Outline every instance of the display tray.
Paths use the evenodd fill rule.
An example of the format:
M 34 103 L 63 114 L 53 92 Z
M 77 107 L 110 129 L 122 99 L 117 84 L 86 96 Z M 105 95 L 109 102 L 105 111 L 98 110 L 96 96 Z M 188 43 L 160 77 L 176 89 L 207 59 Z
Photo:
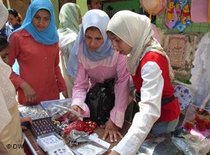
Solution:
M 21 116 L 24 117 L 31 117 L 32 120 L 35 120 L 43 118 L 49 117 L 48 113 L 45 111 L 41 105 L 33 105 L 27 106 L 23 105 L 19 105 L 18 108 L 19 111 Z
M 61 137 L 55 133 L 53 132 L 49 134 L 44 134 L 40 136 L 37 137 L 37 142 L 40 147 L 46 152 L 47 152 L 56 148 L 64 146 L 65 144 L 62 138 L 63 137 Z
M 71 104 L 71 99 L 69 98 L 65 99 L 57 100 L 53 100 L 43 101 L 40 103 L 43 108 L 48 114 L 50 116 L 52 116 L 60 112 L 60 108 L 59 110 L 56 106 L 62 106 L 68 108 L 70 108 Z
M 49 155 L 75 155 L 70 148 L 66 145 L 64 145 L 64 146 L 56 148 L 48 152 Z
M 30 128 L 34 136 L 37 137 L 42 135 L 51 133 L 55 132 L 59 134 L 61 133 L 61 130 L 54 125 L 51 119 L 51 117 L 46 117 L 48 118 L 43 118 L 35 120 L 33 120 L 33 121 Z
M 76 155 L 104 155 L 104 153 L 108 150 L 106 149 L 105 149 L 101 147 L 100 147 L 97 145 L 95 145 L 91 143 L 83 143 L 85 144 L 80 144 L 79 146 L 71 148 L 72 150 L 75 154 Z
M 35 120 L 43 118 L 50 117 L 56 114 L 61 110 L 57 108 L 56 105 L 62 106 L 68 108 L 70 108 L 71 104 L 71 99 L 69 98 L 66 99 L 62 99 L 52 100 L 43 101 L 36 105 L 19 105 L 18 108 L 20 113 L 22 117 L 31 117 L 32 120 Z

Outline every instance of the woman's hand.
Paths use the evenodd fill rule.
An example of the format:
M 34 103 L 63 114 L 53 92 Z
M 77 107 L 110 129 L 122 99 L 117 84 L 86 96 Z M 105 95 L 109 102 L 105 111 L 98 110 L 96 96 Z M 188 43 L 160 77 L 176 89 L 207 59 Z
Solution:
M 21 126 L 23 130 L 27 130 L 29 124 L 30 126 L 32 124 L 32 120 L 31 117 L 23 117 L 22 119 L 21 117 Z M 23 124 L 28 124 L 26 125 L 22 125 Z
M 108 155 L 121 155 L 115 151 L 111 151 Z
M 79 113 L 80 115 L 82 113 L 82 109 L 78 106 L 77 105 L 73 105 L 72 107 L 71 105 L 71 109 L 72 109 Z
M 122 136 L 120 132 L 119 131 L 120 128 L 115 125 L 111 120 L 109 117 L 109 120 L 106 122 L 105 127 L 105 132 L 103 136 L 104 141 L 108 136 L 110 140 L 110 142 L 113 142 L 116 141 L 114 142 L 118 141 L 118 137 L 117 139 L 118 135 L 121 139 L 122 137 Z
M 26 100 L 26 101 L 31 103 L 35 102 L 36 98 L 36 92 L 34 90 L 28 83 L 25 82 L 20 85 L 20 86 L 23 90 Z
M 77 120 L 82 120 L 81 116 L 82 110 L 79 106 L 75 105 L 73 105 L 72 107 L 71 105 L 71 110 L 73 110 L 78 114 L 72 113 L 74 112 L 69 112 L 69 118 L 70 116 L 72 121 Z

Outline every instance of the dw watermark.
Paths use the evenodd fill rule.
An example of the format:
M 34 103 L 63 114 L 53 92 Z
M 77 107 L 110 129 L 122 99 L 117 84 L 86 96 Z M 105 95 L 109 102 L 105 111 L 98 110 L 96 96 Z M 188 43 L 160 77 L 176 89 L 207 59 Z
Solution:
M 23 149 L 23 144 L 8 144 L 6 145 L 7 149 Z

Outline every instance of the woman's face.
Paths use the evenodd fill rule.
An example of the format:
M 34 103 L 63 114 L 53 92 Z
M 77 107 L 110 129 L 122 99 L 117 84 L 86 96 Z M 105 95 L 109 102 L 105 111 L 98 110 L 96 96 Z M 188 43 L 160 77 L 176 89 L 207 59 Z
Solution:
M 85 41 L 89 51 L 94 52 L 99 48 L 100 48 L 100 47 L 103 43 L 104 42 L 103 37 L 100 31 L 98 30 L 100 29 L 94 28 L 90 27 L 92 28 L 88 28 L 85 33 Z
M 3 49 L 2 50 L 0 53 L 0 56 L 4 62 L 8 64 L 8 56 L 9 50 L 9 46 L 8 46 Z
M 37 12 L 34 16 L 32 22 L 32 23 L 38 32 L 39 31 L 44 31 L 48 26 L 50 22 L 50 15 L 49 11 L 43 9 L 38 11 Z
M 89 5 L 89 10 L 92 9 L 101 9 L 102 7 L 101 0 L 92 0 L 90 6 Z
M 107 32 L 108 36 L 112 42 L 113 48 L 119 52 L 124 55 L 127 55 L 131 52 L 132 48 L 125 42 L 117 36 L 111 32 Z
M 9 24 L 11 24 L 13 26 L 17 24 L 17 17 L 13 16 L 15 15 L 9 14 L 8 18 Z

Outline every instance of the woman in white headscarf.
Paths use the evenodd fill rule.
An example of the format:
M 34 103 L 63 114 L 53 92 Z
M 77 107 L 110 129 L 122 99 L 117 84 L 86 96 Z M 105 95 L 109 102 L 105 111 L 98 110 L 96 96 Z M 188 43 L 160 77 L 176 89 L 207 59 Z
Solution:
M 112 42 L 114 48 L 124 55 L 127 55 L 127 66 L 128 70 L 132 76 L 136 91 L 136 99 L 138 103 L 139 110 L 135 115 L 131 126 L 127 133 L 119 143 L 113 149 L 110 155 L 135 155 L 142 143 L 150 132 L 152 134 L 156 136 L 174 131 L 179 119 L 180 109 L 178 99 L 174 97 L 174 90 L 172 84 L 173 75 L 169 60 L 165 52 L 156 39 L 153 38 L 153 33 L 150 19 L 144 15 L 140 15 L 130 11 L 124 10 L 116 13 L 111 19 L 107 27 L 107 33 Z
M 2 54 L 8 45 L 8 43 L 6 43 L 6 38 L 4 42 L 1 37 L 0 46 L 0 73 L 1 71 L 0 78 L 0 110 L 1 108 L 0 117 L 0 154 L 3 155 L 24 155 L 23 146 L 24 139 L 23 138 L 20 122 L 20 118 L 17 106 L 18 105 L 16 99 L 16 91 L 12 83 L 9 78 L 9 77 L 11 73 L 11 68 L 2 60 L 1 53 L 2 50 Z M 6 8 L 0 0 L 0 12 L 1 16 L 0 21 L 0 29 L 4 25 L 6 21 L 8 16 L 8 12 Z
M 71 97 L 72 95 L 73 79 L 71 76 L 67 75 L 67 64 L 72 47 L 75 41 L 79 31 L 79 25 L 81 21 L 81 14 L 79 5 L 78 5 L 74 3 L 65 3 L 61 8 L 59 15 L 60 26 L 59 27 L 58 31 L 59 39 L 60 59 L 60 64 L 61 69 L 67 88 L 68 93 L 68 97 Z

